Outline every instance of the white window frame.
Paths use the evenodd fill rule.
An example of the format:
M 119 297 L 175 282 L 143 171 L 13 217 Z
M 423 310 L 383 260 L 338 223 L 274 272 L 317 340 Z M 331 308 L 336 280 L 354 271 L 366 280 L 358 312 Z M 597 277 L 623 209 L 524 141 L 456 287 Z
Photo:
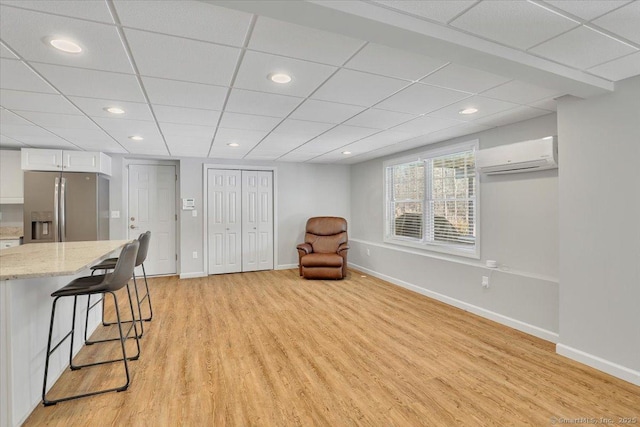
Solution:
M 472 248 L 459 247 L 453 245 L 427 241 L 423 240 L 418 242 L 413 239 L 394 236 L 389 228 L 389 197 L 387 183 L 387 168 L 393 166 L 408 163 L 422 161 L 432 158 L 471 150 L 475 152 L 479 149 L 479 140 L 476 139 L 462 143 L 434 149 L 428 150 L 408 156 L 391 159 L 383 162 L 383 215 L 384 221 L 383 234 L 383 241 L 392 244 L 405 246 L 423 250 L 449 254 L 464 257 L 476 259 L 480 259 L 480 175 L 477 169 L 475 171 L 475 206 L 474 219 L 476 232 L 475 243 Z M 425 192 L 431 188 L 431 179 L 425 182 Z M 423 228 L 428 223 L 424 217 L 427 209 L 423 209 Z

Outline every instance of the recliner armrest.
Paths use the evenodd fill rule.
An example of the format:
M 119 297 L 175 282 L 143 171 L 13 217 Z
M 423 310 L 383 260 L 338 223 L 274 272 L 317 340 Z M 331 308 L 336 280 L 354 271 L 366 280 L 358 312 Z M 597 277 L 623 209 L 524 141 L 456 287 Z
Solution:
M 346 251 L 350 248 L 349 247 L 347 243 L 343 243 L 338 247 L 337 252 L 339 254 L 344 251 Z
M 302 243 L 297 246 L 297 249 L 300 251 L 304 251 L 306 255 L 307 254 L 312 253 L 313 251 L 311 244 L 307 243 Z

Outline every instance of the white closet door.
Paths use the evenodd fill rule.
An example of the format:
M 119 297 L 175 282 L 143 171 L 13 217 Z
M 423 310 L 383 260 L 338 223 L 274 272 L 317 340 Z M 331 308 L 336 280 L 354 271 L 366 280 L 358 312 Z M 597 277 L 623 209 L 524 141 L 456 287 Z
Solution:
M 242 171 L 242 180 L 243 184 L 242 195 L 243 249 L 243 272 L 273 269 L 273 173 L 269 171 Z
M 241 172 L 237 170 L 208 170 L 208 270 L 210 274 L 217 274 L 238 272 L 242 271 L 242 247 L 241 196 Z

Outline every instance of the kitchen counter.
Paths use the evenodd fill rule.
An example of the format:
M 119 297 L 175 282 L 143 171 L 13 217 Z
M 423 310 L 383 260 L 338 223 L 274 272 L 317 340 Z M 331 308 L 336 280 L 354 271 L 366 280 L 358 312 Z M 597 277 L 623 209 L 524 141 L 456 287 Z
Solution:
M 14 227 L 4 226 L 0 228 L 0 240 L 14 240 L 19 239 L 23 236 L 24 232 L 23 231 L 23 227 Z
M 103 259 L 107 258 L 110 253 L 124 246 L 129 241 L 125 240 L 110 240 L 106 241 L 73 242 L 53 243 L 34 243 L 5 249 L 0 254 L 0 281 L 33 278 L 71 275 L 79 272 Z
M 36 406 L 40 403 L 49 323 L 53 299 L 50 294 L 78 277 L 91 275 L 88 267 L 110 256 L 117 256 L 119 251 L 129 240 L 48 243 L 35 243 L 4 249 L 0 252 L 0 427 L 20 426 Z M 57 305 L 53 334 L 57 341 L 69 331 L 74 298 L 62 298 Z M 67 367 L 69 359 L 65 356 L 60 355 L 49 360 L 49 388 Z M 77 336 L 83 336 L 87 299 L 84 295 L 79 302 L 75 326 Z M 99 305 L 90 314 L 86 328 L 89 336 L 101 322 L 101 309 Z M 83 345 L 83 339 L 77 339 L 71 353 L 76 354 Z M 70 350 L 68 342 L 62 354 Z

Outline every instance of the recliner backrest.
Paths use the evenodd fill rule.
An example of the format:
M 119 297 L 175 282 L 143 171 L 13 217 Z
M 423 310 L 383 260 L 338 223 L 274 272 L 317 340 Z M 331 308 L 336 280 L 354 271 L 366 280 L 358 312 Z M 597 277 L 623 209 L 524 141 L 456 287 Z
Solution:
M 305 243 L 309 243 L 313 247 L 313 251 L 317 253 L 336 253 L 339 245 L 348 241 L 347 230 L 347 223 L 344 218 L 336 217 L 315 217 L 308 220 L 306 226 Z

